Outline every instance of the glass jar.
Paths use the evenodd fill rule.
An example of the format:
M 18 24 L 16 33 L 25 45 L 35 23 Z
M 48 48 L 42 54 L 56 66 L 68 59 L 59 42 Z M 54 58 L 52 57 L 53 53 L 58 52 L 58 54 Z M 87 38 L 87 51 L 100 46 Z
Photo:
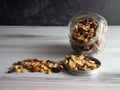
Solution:
M 107 28 L 107 23 L 106 19 L 99 15 L 95 13 L 82 13 L 74 17 L 70 20 L 69 27 L 70 31 L 69 35 L 71 47 L 74 48 L 72 49 L 79 53 L 84 53 L 84 54 L 92 56 L 92 55 L 100 53 L 103 51 L 105 44 Z

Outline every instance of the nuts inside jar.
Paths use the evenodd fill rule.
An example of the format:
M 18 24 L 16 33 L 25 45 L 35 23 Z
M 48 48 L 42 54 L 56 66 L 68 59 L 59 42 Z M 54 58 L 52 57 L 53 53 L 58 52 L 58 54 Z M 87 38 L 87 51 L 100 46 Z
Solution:
M 97 39 L 95 40 L 96 35 L 98 34 L 98 23 L 93 19 L 88 20 L 90 19 L 84 19 L 86 20 L 79 20 L 75 27 L 73 27 L 71 34 L 70 40 L 71 44 L 71 47 L 76 51 L 79 53 L 90 54 L 99 53 L 101 52 L 100 47 L 101 49 L 99 37 Z M 87 44 L 89 43 L 87 42 L 91 42 L 92 41 L 92 42 L 92 43 Z M 95 41 L 93 41 L 92 40 L 94 39 Z M 79 43 L 80 45 L 77 44 Z
M 97 35 L 96 34 L 98 31 L 98 25 L 96 21 L 95 20 L 91 20 L 85 19 L 86 20 L 82 20 L 78 21 L 77 25 L 73 28 L 72 33 L 72 35 L 73 39 L 79 42 L 85 42 L 85 43 L 90 41 L 94 39 L 93 38 Z
M 97 41 L 89 45 L 86 45 L 80 46 L 72 42 L 71 43 L 71 47 L 77 52 L 86 54 L 90 55 L 88 54 L 100 53 L 102 51 L 100 49 L 101 45 L 100 47 L 100 43 L 97 39 Z

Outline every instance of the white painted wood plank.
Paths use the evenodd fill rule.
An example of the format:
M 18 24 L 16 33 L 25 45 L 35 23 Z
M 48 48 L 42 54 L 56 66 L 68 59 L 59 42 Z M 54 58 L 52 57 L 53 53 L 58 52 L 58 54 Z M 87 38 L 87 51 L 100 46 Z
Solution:
M 67 89 L 71 90 L 73 89 L 77 90 L 78 89 L 82 89 L 86 90 L 91 89 L 96 90 L 96 88 L 99 90 L 107 90 L 105 89 L 114 90 L 119 90 L 120 88 L 120 39 L 119 41 L 120 35 L 120 26 L 109 26 L 109 30 L 108 30 L 106 46 L 103 53 L 95 57 L 102 61 L 102 65 L 101 72 L 96 77 L 82 76 L 74 76 L 64 72 L 57 74 L 53 74 L 47 75 L 43 73 L 27 73 L 21 74 L 23 73 L 15 74 L 17 73 L 10 74 L 6 74 L 7 68 L 14 62 L 30 57 L 35 57 L 45 59 L 50 59 L 58 61 L 58 60 L 62 60 L 64 59 L 64 55 L 73 53 L 71 48 L 69 44 L 68 32 L 68 27 L 32 27 L 26 26 L 28 27 L 22 26 L 10 26 L 6 27 L 4 26 L 0 26 L 0 58 L 1 56 L 0 65 L 0 90 L 14 90 L 12 89 L 19 90 L 23 89 L 30 90 L 36 89 L 44 90 L 53 89 L 58 89 L 58 90 L 62 89 L 66 90 Z

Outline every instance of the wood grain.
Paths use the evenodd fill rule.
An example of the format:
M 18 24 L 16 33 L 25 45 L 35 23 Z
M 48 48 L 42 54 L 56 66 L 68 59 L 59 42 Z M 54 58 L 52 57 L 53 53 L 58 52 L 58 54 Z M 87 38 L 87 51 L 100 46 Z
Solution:
M 75 89 L 75 90 L 79 89 L 90 90 L 88 89 L 99 90 L 107 90 L 105 89 L 114 90 L 119 90 L 120 88 L 120 40 L 119 42 L 120 34 L 119 36 L 120 30 L 120 26 L 109 26 L 109 30 L 108 30 L 106 46 L 103 53 L 94 57 L 98 58 L 102 63 L 102 67 L 100 72 L 95 76 L 75 76 L 70 74 L 65 71 L 61 72 L 62 73 L 56 74 L 54 73 L 49 75 L 42 73 L 17 73 L 7 74 L 6 72 L 13 62 L 15 62 L 31 57 L 36 57 L 40 59 L 49 59 L 58 61 L 64 59 L 64 55 L 69 54 L 73 54 L 73 52 L 69 44 L 68 32 L 68 27 L 34 27 L 10 26 L 6 27 L 2 26 L 0 26 L 0 58 L 1 56 L 0 65 L 0 90 L 14 90 L 12 89 L 19 90 L 23 89 L 30 90 L 34 90 L 32 89 L 41 90 L 45 90 L 54 89 L 52 90 L 59 89 L 57 90 L 64 89 L 64 90 L 68 89 L 70 90 Z

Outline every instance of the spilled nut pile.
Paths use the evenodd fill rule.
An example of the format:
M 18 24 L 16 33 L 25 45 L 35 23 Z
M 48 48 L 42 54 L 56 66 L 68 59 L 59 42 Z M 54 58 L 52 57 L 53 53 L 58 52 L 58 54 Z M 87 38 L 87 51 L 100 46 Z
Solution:
M 64 68 L 65 70 L 64 65 L 65 65 L 72 69 L 77 71 L 78 70 L 85 70 L 83 71 L 93 70 L 99 67 L 100 66 L 99 63 L 97 63 L 89 58 L 86 57 L 82 54 L 78 56 L 78 57 L 74 55 L 66 55 L 66 56 L 65 60 L 61 62 L 57 62 L 48 60 L 41 60 L 34 58 L 30 58 L 14 63 L 13 64 L 9 69 L 8 73 L 17 72 L 25 73 L 26 72 L 43 72 L 47 74 L 49 74 L 53 72 L 54 73 L 58 73 L 62 71 Z
M 35 58 L 31 58 L 21 61 L 17 61 L 19 62 L 12 64 L 14 65 L 10 67 L 8 73 L 17 72 L 23 72 L 21 73 L 28 72 L 44 72 L 48 74 L 52 73 L 53 72 L 57 73 L 61 71 L 63 68 L 63 66 L 59 63 L 54 61 L 46 60 L 48 61 L 44 60 L 39 60 Z

